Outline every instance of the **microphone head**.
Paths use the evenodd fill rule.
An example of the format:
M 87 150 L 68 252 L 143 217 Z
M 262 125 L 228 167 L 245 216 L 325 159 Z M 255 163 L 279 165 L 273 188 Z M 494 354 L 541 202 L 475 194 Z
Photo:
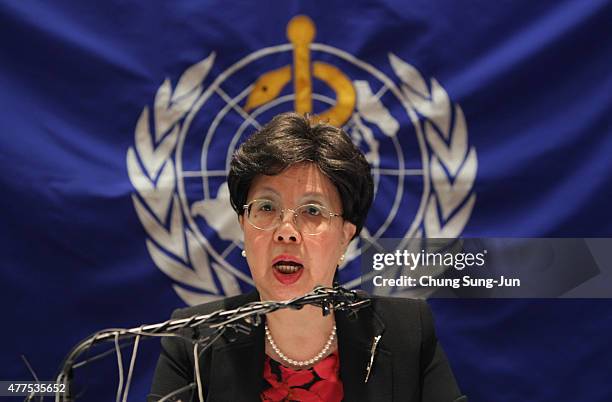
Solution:
M 351 291 L 359 298 L 362 299 L 368 299 L 370 298 L 369 294 L 365 291 L 361 289 L 355 289 Z

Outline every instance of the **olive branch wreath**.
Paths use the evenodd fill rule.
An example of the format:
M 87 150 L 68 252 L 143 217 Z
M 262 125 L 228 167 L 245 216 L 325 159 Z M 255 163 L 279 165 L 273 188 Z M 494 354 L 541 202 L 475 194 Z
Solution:
M 237 280 L 220 265 L 209 261 L 208 253 L 192 231 L 185 227 L 179 199 L 176 193 L 177 175 L 173 159 L 179 133 L 185 117 L 203 91 L 202 83 L 208 74 L 214 62 L 215 54 L 211 53 L 208 57 L 188 68 L 181 76 L 174 90 L 169 79 L 165 80 L 158 89 L 155 97 L 153 111 L 153 128 L 150 124 L 149 108 L 145 106 L 139 117 L 135 130 L 135 145 L 128 149 L 126 160 L 129 178 L 137 193 L 131 196 L 137 214 L 148 236 L 146 246 L 155 264 L 159 269 L 176 282 L 196 289 L 203 290 L 206 294 L 191 291 L 177 284 L 173 285 L 174 290 L 187 303 L 191 305 L 211 300 L 222 296 L 213 278 L 213 270 L 226 294 L 235 293 L 238 288 Z
M 432 78 L 430 88 L 417 69 L 390 53 L 389 60 L 394 71 L 402 82 L 401 93 L 420 116 L 424 134 L 431 152 L 429 165 L 432 190 L 424 213 L 423 226 L 427 238 L 455 238 L 460 235 L 468 220 L 475 204 L 476 196 L 472 191 L 476 175 L 478 162 L 475 148 L 468 145 L 466 120 L 461 107 L 457 104 L 452 104 L 447 93 L 436 79 Z
M 136 125 L 134 146 L 129 148 L 126 157 L 128 176 L 136 191 L 131 197 L 138 217 L 147 233 L 146 246 L 155 266 L 176 282 L 172 287 L 186 303 L 192 305 L 212 300 L 222 296 L 213 278 L 213 271 L 225 295 L 239 292 L 237 279 L 219 264 L 210 261 L 207 251 L 191 230 L 185 227 L 180 201 L 176 192 L 177 176 L 173 158 L 179 133 L 185 117 L 203 92 L 202 84 L 214 63 L 215 54 L 211 53 L 208 57 L 190 67 L 183 73 L 174 90 L 169 79 L 165 79 L 158 89 L 154 99 L 152 128 L 149 107 L 144 106 Z M 433 190 L 428 200 L 423 222 L 426 237 L 454 238 L 458 236 L 469 219 L 475 200 L 475 194 L 471 194 L 477 168 L 476 150 L 468 145 L 465 119 L 460 105 L 452 105 L 446 92 L 435 79 L 431 79 L 431 90 L 417 70 L 391 53 L 389 59 L 393 69 L 402 82 L 401 93 L 423 119 L 423 130 L 432 154 L 429 165 Z M 178 284 L 186 285 L 207 293 L 191 291 Z

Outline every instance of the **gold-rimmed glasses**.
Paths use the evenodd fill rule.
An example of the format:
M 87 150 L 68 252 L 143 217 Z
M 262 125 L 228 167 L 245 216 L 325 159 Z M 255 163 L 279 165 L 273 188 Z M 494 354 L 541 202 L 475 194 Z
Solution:
M 285 212 L 290 211 L 293 213 L 293 222 L 296 228 L 303 234 L 314 235 L 318 234 L 328 229 L 331 223 L 332 217 L 340 217 L 342 215 L 332 212 L 324 206 L 313 203 L 305 204 L 292 209 L 288 208 L 282 209 L 278 203 L 274 201 L 265 199 L 256 199 L 243 206 L 247 220 L 253 227 L 262 230 L 274 230 L 282 223 Z

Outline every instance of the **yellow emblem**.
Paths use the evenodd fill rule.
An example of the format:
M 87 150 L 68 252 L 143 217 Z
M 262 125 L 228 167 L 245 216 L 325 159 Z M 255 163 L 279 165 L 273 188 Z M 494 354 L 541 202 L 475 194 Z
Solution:
M 301 15 L 293 18 L 287 26 L 287 36 L 293 47 L 293 66 L 287 66 L 262 74 L 256 81 L 253 89 L 247 99 L 244 109 L 248 112 L 277 98 L 286 85 L 293 79 L 295 99 L 294 107 L 296 112 L 302 114 L 312 112 L 312 76 L 326 83 L 336 93 L 336 101 L 335 105 L 321 113 L 313 116 L 314 119 L 327 122 L 338 127 L 346 123 L 351 116 L 355 107 L 356 97 L 355 90 L 349 78 L 336 67 L 322 62 L 315 62 L 311 64 L 310 53 L 310 46 L 316 35 L 315 25 L 309 17 Z

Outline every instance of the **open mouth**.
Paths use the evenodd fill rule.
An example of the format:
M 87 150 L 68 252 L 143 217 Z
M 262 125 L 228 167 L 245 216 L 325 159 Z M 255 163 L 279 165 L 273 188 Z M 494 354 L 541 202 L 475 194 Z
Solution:
M 291 284 L 297 281 L 301 275 L 303 271 L 304 266 L 296 262 L 290 261 L 277 261 L 273 266 L 273 272 L 278 281 L 284 284 Z
M 303 266 L 303 265 L 295 262 L 289 261 L 279 261 L 273 265 L 274 269 L 283 274 L 293 274 L 297 272 L 304 267 Z

